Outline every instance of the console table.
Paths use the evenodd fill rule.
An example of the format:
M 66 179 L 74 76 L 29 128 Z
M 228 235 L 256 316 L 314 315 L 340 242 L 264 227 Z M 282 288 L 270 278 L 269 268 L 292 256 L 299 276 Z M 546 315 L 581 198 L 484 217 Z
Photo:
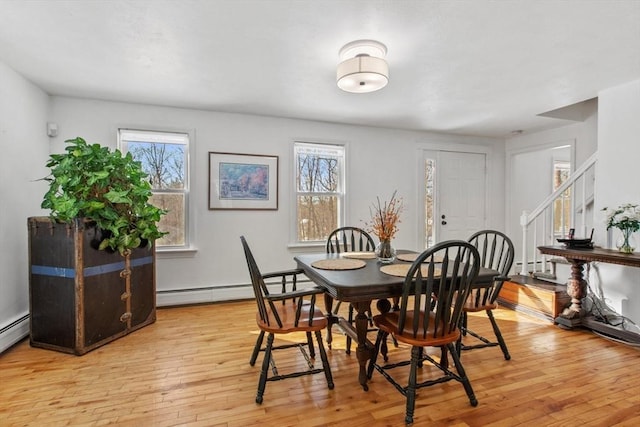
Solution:
M 632 332 L 626 331 L 596 320 L 593 316 L 585 314 L 582 308 L 582 300 L 586 295 L 587 283 L 583 274 L 584 265 L 588 262 L 601 262 L 636 267 L 640 267 L 640 253 L 625 254 L 618 251 L 596 247 L 591 249 L 578 249 L 561 246 L 538 246 L 540 253 L 566 258 L 571 264 L 571 277 L 567 283 L 567 292 L 571 299 L 571 306 L 564 310 L 562 314 L 555 319 L 555 323 L 570 328 L 582 326 L 629 342 L 640 343 L 640 335 Z

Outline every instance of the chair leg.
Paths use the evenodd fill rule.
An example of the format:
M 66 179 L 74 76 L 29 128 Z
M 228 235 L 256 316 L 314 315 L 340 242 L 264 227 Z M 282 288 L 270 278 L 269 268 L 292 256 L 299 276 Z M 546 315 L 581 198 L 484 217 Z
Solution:
M 448 369 L 449 367 L 448 354 L 448 350 L 446 346 L 443 346 L 439 349 L 441 349 L 441 355 L 440 364 L 444 369 Z M 456 347 L 458 344 L 458 342 L 456 342 Z
M 307 342 L 309 350 L 309 354 L 311 358 L 315 358 L 315 349 L 313 341 L 311 332 L 307 332 L 306 334 L 307 338 Z
M 487 310 L 487 315 L 492 325 L 494 333 L 498 341 L 500 347 L 503 353 L 505 360 L 510 360 L 511 358 L 505 342 L 500 330 L 496 322 L 491 310 Z
M 399 305 L 400 297 L 393 297 L 393 302 L 392 311 L 399 311 Z M 391 338 L 395 348 L 399 347 L 398 346 L 398 342 L 394 335 L 391 335 Z
M 383 340 L 380 344 L 380 353 L 382 354 L 384 362 L 388 362 L 388 347 L 387 342 L 388 334 L 386 334 Z M 392 335 L 392 338 L 395 342 L 395 339 Z
M 407 390 L 406 391 L 406 409 L 405 424 L 413 424 L 413 419 L 415 404 L 417 377 L 417 368 L 421 361 L 422 347 L 413 346 L 411 352 L 411 364 Z
M 470 404 L 474 407 L 478 405 L 478 402 L 471 385 L 469 380 L 464 369 L 458 353 L 456 351 L 454 343 L 451 343 L 446 345 L 451 354 L 453 361 L 466 393 L 470 401 Z
M 332 318 L 335 313 L 336 315 L 340 305 L 339 301 L 337 305 L 334 313 L 333 308 L 332 310 L 334 300 L 332 296 L 325 292 L 324 297 L 325 304 L 327 311 L 327 317 L 329 321 L 327 325 L 327 337 L 326 339 L 329 350 L 332 348 L 332 327 L 333 325 Z
M 399 347 L 398 346 L 398 342 L 394 335 L 392 335 L 391 338 L 395 348 Z
M 352 305 L 350 303 L 348 311 L 348 320 L 349 324 L 353 324 L 354 320 L 353 315 L 354 309 Z M 351 337 L 347 335 L 346 340 L 346 354 L 350 354 L 351 347 L 352 341 Z
M 274 334 L 270 333 L 268 336 L 267 341 L 264 358 L 262 366 L 261 371 L 256 398 L 256 403 L 261 404 L 263 401 L 263 397 L 266 385 L 269 366 L 270 364 L 272 350 L 274 338 Z
M 461 324 L 462 328 L 460 328 L 461 330 L 461 336 L 466 336 L 467 332 L 468 320 L 467 312 L 463 311 L 461 319 Z
M 399 305 L 400 297 L 396 297 L 398 296 L 392 298 L 393 300 L 393 304 L 392 311 L 399 311 Z
M 265 332 L 264 331 L 260 331 L 260 333 L 257 339 L 250 361 L 250 366 L 254 366 L 261 348 L 264 337 Z
M 422 368 L 424 364 L 424 356 L 425 348 L 423 347 L 419 347 L 418 354 L 418 367 Z
M 315 332 L 322 363 L 324 372 L 327 383 L 330 390 L 334 389 L 334 385 L 331 371 L 330 366 L 327 355 L 322 342 L 322 336 L 319 330 Z
M 372 352 L 367 371 L 367 379 L 371 379 L 377 361 L 377 357 L 382 343 L 386 342 L 387 337 L 386 336 L 387 334 L 379 329 L 376 337 L 376 341 Z

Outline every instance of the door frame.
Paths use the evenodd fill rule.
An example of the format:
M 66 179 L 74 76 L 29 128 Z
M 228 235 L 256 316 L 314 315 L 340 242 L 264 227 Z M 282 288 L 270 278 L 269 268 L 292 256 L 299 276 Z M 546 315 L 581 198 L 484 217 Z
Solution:
M 416 211 L 418 220 L 416 226 L 416 232 L 419 237 L 418 245 L 422 248 L 426 243 L 424 238 L 426 234 L 424 207 L 426 202 L 425 197 L 425 183 L 424 179 L 425 171 L 424 167 L 426 158 L 429 153 L 448 152 L 479 154 L 485 154 L 485 210 L 484 214 L 486 227 L 488 224 L 490 200 L 489 196 L 490 194 L 489 190 L 493 182 L 490 172 L 495 165 L 496 160 L 493 146 L 479 145 L 461 144 L 449 142 L 435 142 L 433 143 L 421 143 L 417 145 L 416 162 L 416 171 L 418 184 L 416 187 L 417 192 L 416 197 L 417 202 Z M 438 241 L 438 234 L 436 230 L 436 241 Z M 499 213 L 505 212 L 501 208 Z M 504 217 L 502 221 L 504 224 Z
M 511 219 L 514 217 L 520 218 L 522 211 L 518 212 L 514 212 L 512 192 L 513 190 L 511 181 L 513 171 L 512 166 L 514 157 L 521 154 L 543 151 L 565 146 L 569 146 L 571 163 L 570 168 L 572 174 L 576 167 L 576 138 L 562 138 L 537 144 L 533 144 L 525 146 L 513 148 L 505 150 L 505 221 L 505 228 L 507 235 L 522 236 L 522 229 L 511 230 Z M 515 238 L 514 245 L 521 241 L 521 238 Z M 516 253 L 521 249 L 516 247 Z M 551 194 L 551 189 L 548 194 Z

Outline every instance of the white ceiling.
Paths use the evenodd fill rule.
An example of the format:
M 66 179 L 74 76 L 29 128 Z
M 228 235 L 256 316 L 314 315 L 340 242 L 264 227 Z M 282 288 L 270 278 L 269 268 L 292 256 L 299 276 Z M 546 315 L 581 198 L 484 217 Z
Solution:
M 640 78 L 640 0 L 480 0 L 416 1 L 304 0 L 46 1 L 0 0 L 0 60 L 45 90 L 48 94 L 366 125 L 499 137 L 509 136 L 513 130 L 531 131 L 564 125 L 570 122 L 537 115 L 598 96 L 598 91 Z M 375 39 L 387 45 L 391 81 L 382 91 L 366 94 L 345 93 L 336 88 L 335 71 L 341 46 L 357 39 Z

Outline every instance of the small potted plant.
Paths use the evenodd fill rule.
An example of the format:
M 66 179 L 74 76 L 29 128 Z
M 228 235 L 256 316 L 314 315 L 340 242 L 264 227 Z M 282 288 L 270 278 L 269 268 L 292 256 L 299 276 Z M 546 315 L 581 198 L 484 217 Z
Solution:
M 65 153 L 51 155 L 47 165 L 51 174 L 44 178 L 50 184 L 40 207 L 51 210 L 49 217 L 30 217 L 29 222 L 31 345 L 80 354 L 155 321 L 155 240 L 165 235 L 157 225 L 164 211 L 150 204 L 151 186 L 139 163 L 128 152 L 125 156 L 118 150 L 110 150 L 97 144 L 89 144 L 80 137 L 66 141 Z
M 607 216 L 606 220 L 607 224 L 607 229 L 616 228 L 621 231 L 621 237 L 617 240 L 616 245 L 620 252 L 629 254 L 633 253 L 636 247 L 632 234 L 640 229 L 640 207 L 636 204 L 622 204 L 615 209 L 603 208 Z

